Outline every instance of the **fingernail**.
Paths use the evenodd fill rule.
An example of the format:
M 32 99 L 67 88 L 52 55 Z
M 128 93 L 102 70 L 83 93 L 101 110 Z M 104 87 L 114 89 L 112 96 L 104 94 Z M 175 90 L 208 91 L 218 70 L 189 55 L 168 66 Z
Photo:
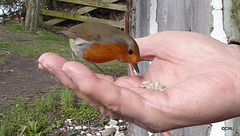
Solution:
M 62 69 L 68 77 L 72 80 L 73 76 L 72 75 L 72 71 L 68 69 L 67 70 L 64 66 L 63 69 Z
M 38 68 L 44 71 L 45 72 L 49 73 L 50 74 L 54 74 L 54 71 L 47 65 L 43 63 L 39 62 Z

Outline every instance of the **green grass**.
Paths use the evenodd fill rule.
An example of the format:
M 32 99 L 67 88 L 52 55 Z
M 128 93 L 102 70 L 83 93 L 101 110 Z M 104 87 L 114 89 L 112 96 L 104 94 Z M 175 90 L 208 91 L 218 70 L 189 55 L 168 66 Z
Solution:
M 103 121 L 102 117 L 99 111 L 94 109 L 87 103 L 81 100 L 70 91 L 66 89 L 59 90 L 53 90 L 48 94 L 39 98 L 35 99 L 34 101 L 30 103 L 23 99 L 18 100 L 15 105 L 6 111 L 3 112 L 0 117 L 3 120 L 0 120 L 0 136 L 17 135 L 22 131 L 25 126 L 29 129 L 25 132 L 25 136 L 36 135 L 40 135 L 38 136 L 44 135 L 57 126 L 61 126 L 66 119 L 71 118 L 78 122 L 82 124 L 93 124 L 98 123 Z
M 78 97 L 74 94 L 68 90 L 63 90 L 60 95 L 61 103 L 61 115 L 65 117 L 70 117 L 70 118 L 78 121 L 84 124 L 89 124 L 90 122 L 94 124 L 99 123 L 97 122 L 101 121 L 101 115 L 99 111 L 92 108 L 89 104 L 84 101 L 79 101 Z
M 28 34 L 30 34 L 30 32 L 26 31 L 25 30 L 24 25 L 22 24 L 17 24 L 19 23 L 15 24 L 14 22 L 9 22 L 7 23 L 11 23 L 11 27 L 7 27 L 7 30 L 14 33 Z
M 9 61 L 10 57 L 9 55 L 11 54 L 7 51 L 5 50 L 1 50 L 3 51 L 0 51 L 0 66 L 4 65 L 5 63 L 5 62 Z
M 27 133 L 35 133 L 35 134 L 47 132 L 49 132 L 45 130 L 51 130 L 55 123 L 56 122 L 53 115 L 54 115 L 57 109 L 58 92 L 56 90 L 52 90 L 47 96 L 41 96 L 43 97 L 37 99 L 30 103 L 29 103 L 24 99 L 19 99 L 16 103 L 16 104 L 6 111 L 4 111 L 1 115 L 3 120 L 1 120 L 0 125 L 2 129 L 0 129 L 0 135 L 4 136 L 11 135 L 15 135 L 19 134 L 22 130 L 23 126 L 27 126 L 29 128 Z M 34 129 L 38 131 L 32 132 L 34 128 L 30 128 L 35 124 L 37 128 Z M 7 128 L 7 131 L 3 130 Z
M 69 118 L 73 119 L 77 121 L 82 124 L 103 124 L 105 120 L 98 110 L 93 109 L 89 104 L 85 102 L 80 99 L 70 91 L 66 89 L 60 89 L 58 90 L 53 90 L 48 94 L 40 97 L 29 102 L 24 99 L 18 99 L 15 104 L 4 111 L 1 111 L 0 116 L 0 136 L 17 135 L 22 131 L 25 126 L 28 128 L 24 134 L 25 136 L 40 135 L 38 136 L 45 135 L 51 130 L 59 126 L 63 125 L 64 121 Z M 71 51 L 69 46 L 68 39 L 64 37 L 56 35 L 50 32 L 44 30 L 40 30 L 35 34 L 25 31 L 23 24 L 11 23 L 5 26 L 4 25 L 4 30 L 14 34 L 18 39 L 10 39 L 0 40 L 0 66 L 5 64 L 6 62 L 10 60 L 10 55 L 12 52 L 19 53 L 27 57 L 38 58 L 42 54 L 46 52 L 54 52 L 58 54 L 68 60 L 71 60 Z M 127 75 L 127 64 L 124 64 L 117 61 L 113 61 L 111 62 L 97 65 L 107 73 L 116 76 L 120 76 Z M 93 65 L 83 60 L 78 58 L 77 60 L 86 65 L 95 72 L 99 72 L 97 68 Z
M 27 31 L 25 31 L 24 26 L 23 24 L 11 24 L 9 25 L 4 27 L 5 31 L 8 31 L 12 33 L 17 37 L 16 40 L 4 40 L 0 42 L 0 48 L 8 49 L 9 50 L 15 52 L 20 53 L 27 57 L 32 57 L 37 58 L 42 54 L 45 52 L 54 52 L 68 59 L 70 59 L 71 55 L 71 52 L 67 38 L 53 34 L 53 33 L 44 30 L 40 30 L 36 33 L 38 34 L 33 34 Z

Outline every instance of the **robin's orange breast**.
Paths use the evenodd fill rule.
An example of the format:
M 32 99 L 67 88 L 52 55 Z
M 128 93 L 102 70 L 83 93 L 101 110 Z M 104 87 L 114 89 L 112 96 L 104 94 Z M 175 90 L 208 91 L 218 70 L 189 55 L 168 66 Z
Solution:
M 93 43 L 91 46 L 87 47 L 86 48 L 83 52 L 83 58 L 88 61 L 91 62 L 98 63 L 102 63 L 118 59 L 118 60 L 123 61 L 121 60 L 126 60 L 127 57 L 126 54 L 127 51 L 126 46 L 120 43 L 114 43 L 116 44 L 110 43 L 103 44 L 101 43 Z

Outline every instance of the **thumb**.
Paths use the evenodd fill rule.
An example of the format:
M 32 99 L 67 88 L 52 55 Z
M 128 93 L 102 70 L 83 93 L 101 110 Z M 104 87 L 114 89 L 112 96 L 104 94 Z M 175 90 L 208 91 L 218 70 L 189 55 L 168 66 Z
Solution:
M 162 32 L 145 37 L 136 39 L 136 41 L 139 45 L 140 51 L 141 60 L 152 60 L 156 57 L 162 60 L 173 62 L 180 60 L 184 60 L 190 56 L 195 55 L 195 56 L 200 54 L 197 53 L 202 53 L 201 50 L 205 50 L 208 47 L 209 43 L 213 44 L 213 42 L 217 42 L 205 35 L 200 34 L 191 32 L 170 31 L 165 31 L 167 32 Z

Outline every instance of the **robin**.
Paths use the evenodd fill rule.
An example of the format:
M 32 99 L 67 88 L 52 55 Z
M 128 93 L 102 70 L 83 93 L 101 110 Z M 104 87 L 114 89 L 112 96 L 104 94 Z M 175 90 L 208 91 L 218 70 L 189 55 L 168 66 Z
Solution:
M 118 29 L 108 25 L 100 23 L 92 22 L 88 22 L 86 23 L 82 23 L 74 26 L 69 29 L 69 41 L 73 54 L 77 55 L 79 57 L 84 59 L 89 62 L 92 62 L 93 64 L 98 63 L 102 63 L 114 60 L 118 60 L 122 62 L 130 63 L 137 73 L 140 73 L 137 63 L 140 61 L 139 47 L 135 41 L 131 36 L 124 32 Z

